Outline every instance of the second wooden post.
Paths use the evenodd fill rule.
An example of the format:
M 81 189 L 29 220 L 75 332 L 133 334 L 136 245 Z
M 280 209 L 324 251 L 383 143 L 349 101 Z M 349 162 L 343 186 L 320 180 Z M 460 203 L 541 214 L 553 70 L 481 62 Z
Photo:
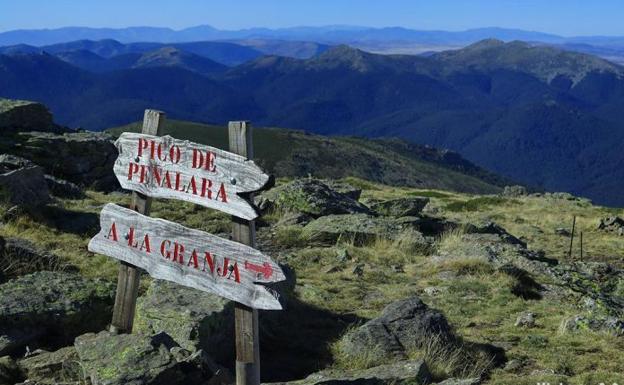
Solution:
M 236 385 L 260 385 L 260 377 L 259 340 L 258 311 L 236 302 L 235 307 L 235 330 L 236 352 Z M 246 121 L 229 122 L 228 128 L 229 138 L 229 151 L 244 156 L 249 159 L 253 159 L 253 145 L 251 124 Z M 255 248 L 255 222 L 242 219 L 233 216 L 232 236 L 233 240 Z M 253 196 L 251 193 L 248 199 L 253 200 Z
M 118 276 L 118 281 L 113 316 L 110 329 L 115 333 L 132 333 L 134 316 L 139 287 L 139 282 L 140 272 L 138 268 L 127 263 L 121 261 Z M 142 129 L 142 133 L 150 135 L 161 136 L 164 125 L 165 115 L 163 112 L 149 109 L 145 111 Z M 149 215 L 151 204 L 151 198 L 145 196 L 133 191 L 130 207 L 133 210 L 145 215 Z

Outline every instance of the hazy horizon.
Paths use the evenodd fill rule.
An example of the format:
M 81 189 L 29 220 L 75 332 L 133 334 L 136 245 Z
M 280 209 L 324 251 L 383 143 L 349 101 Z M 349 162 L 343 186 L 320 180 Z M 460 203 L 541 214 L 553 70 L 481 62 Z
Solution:
M 375 28 L 396 27 L 419 30 L 462 31 L 472 29 L 492 27 L 549 33 L 565 37 L 601 35 L 606 36 L 624 36 L 624 28 L 619 17 L 624 11 L 624 4 L 615 0 L 602 1 L 598 3 L 556 0 L 547 3 L 533 0 L 521 1 L 480 0 L 468 2 L 453 0 L 444 0 L 433 2 L 422 2 L 403 0 L 390 0 L 383 3 L 361 2 L 350 0 L 319 0 L 314 2 L 269 0 L 261 2 L 249 0 L 198 2 L 182 0 L 176 2 L 140 0 L 129 2 L 113 0 L 107 2 L 66 0 L 51 2 L 40 0 L 26 0 L 18 2 L 0 2 L 0 32 L 28 29 L 54 29 L 73 26 L 96 28 L 123 28 L 141 26 L 168 28 L 178 30 L 201 25 L 209 25 L 222 30 L 235 30 L 251 28 L 267 28 L 274 29 L 306 26 L 315 27 L 342 25 L 347 26 L 362 26 Z

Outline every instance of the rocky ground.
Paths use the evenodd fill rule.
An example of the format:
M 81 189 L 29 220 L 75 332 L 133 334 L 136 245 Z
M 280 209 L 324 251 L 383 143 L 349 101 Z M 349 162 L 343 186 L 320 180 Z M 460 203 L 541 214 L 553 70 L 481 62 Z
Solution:
M 329 180 L 309 179 L 279 180 L 276 187 L 255 198 L 264 215 L 257 223 L 259 248 L 283 265 L 288 279 L 276 286 L 285 310 L 260 313 L 262 377 L 263 383 L 338 384 L 532 384 L 539 382 L 582 384 L 623 382 L 624 286 L 621 257 L 624 244 L 622 210 L 602 208 L 567 194 L 529 194 L 521 187 L 509 187 L 500 195 L 478 196 L 441 191 L 391 187 L 352 178 Z M 133 335 L 117 335 L 106 332 L 115 292 L 116 261 L 87 252 L 86 243 L 98 230 L 98 213 L 105 202 L 128 205 L 130 195 L 114 189 L 107 170 L 114 156 L 101 156 L 112 144 L 107 136 L 64 131 L 49 121 L 37 127 L 51 127 L 46 132 L 4 133 L 0 158 L 0 384 L 231 384 L 234 356 L 232 303 L 215 296 L 143 276 Z M 230 236 L 229 216 L 181 202 L 155 201 L 151 214 L 226 237 Z M 568 256 L 573 215 L 577 218 L 572 256 Z M 584 232 L 583 260 L 577 237 Z

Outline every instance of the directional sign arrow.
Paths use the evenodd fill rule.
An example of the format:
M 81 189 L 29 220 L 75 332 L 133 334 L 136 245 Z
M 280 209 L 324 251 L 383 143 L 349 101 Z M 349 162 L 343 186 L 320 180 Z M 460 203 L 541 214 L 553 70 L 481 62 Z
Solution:
M 114 172 L 123 188 L 136 191 L 150 197 L 176 199 L 190 202 L 222 211 L 247 220 L 255 219 L 258 215 L 254 206 L 238 194 L 258 191 L 266 187 L 270 181 L 270 177 L 261 170 L 254 162 L 239 155 L 209 146 L 173 138 L 169 136 L 153 136 L 144 134 L 124 132 L 118 139 L 115 144 L 119 152 L 114 168 Z
M 273 269 L 269 263 L 263 263 L 262 266 L 256 265 L 248 261 L 245 261 L 245 269 L 253 271 L 258 273 L 266 279 L 270 278 L 273 272 Z
M 88 250 L 93 252 L 106 255 L 144 269 L 154 278 L 168 280 L 186 286 L 213 293 L 254 308 L 263 309 L 281 309 L 280 303 L 266 287 L 256 284 L 282 281 L 286 278 L 279 265 L 257 250 L 248 246 L 162 219 L 151 218 L 125 208 L 109 203 L 103 207 L 100 218 L 101 231 L 89 242 Z

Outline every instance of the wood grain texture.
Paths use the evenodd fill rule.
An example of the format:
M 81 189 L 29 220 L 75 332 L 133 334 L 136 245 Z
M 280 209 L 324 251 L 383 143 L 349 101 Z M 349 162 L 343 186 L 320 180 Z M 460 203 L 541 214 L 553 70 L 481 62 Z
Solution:
M 165 136 L 159 137 L 135 133 L 123 133 L 116 142 L 119 154 L 114 166 L 114 172 L 123 188 L 135 191 L 153 197 L 183 200 L 225 212 L 249 220 L 256 218 L 258 214 L 253 204 L 238 194 L 262 190 L 270 182 L 270 178 L 252 161 L 242 156 L 213 147 Z M 154 141 L 156 147 L 161 145 L 161 157 L 156 150 L 152 158 L 151 147 L 143 150 L 139 157 L 139 143 L 143 144 Z M 214 157 L 211 167 L 199 167 L 199 153 L 207 160 L 209 154 Z M 202 193 L 202 184 L 205 179 L 211 184 L 211 198 Z M 141 181 L 140 170 L 130 173 L 134 164 L 145 167 L 145 177 Z M 218 190 L 223 183 L 227 198 L 227 203 L 218 197 Z M 179 159 L 174 155 L 175 162 L 171 162 L 170 148 L 175 148 L 176 154 L 179 149 Z M 165 176 L 168 172 L 171 183 L 167 183 Z M 175 178 L 179 175 L 180 181 L 177 187 Z M 157 175 L 154 174 L 155 166 Z
M 236 385 L 260 385 L 259 319 L 257 310 L 236 302 L 235 309 L 236 374 Z M 236 121 L 228 123 L 229 145 L 229 150 L 248 159 L 253 158 L 252 126 L 248 121 Z M 233 216 L 232 221 L 232 239 L 255 248 L 255 222 Z M 253 201 L 253 194 L 249 194 L 247 198 Z
M 276 282 L 286 279 L 280 267 L 268 257 L 254 248 L 165 220 L 147 217 L 136 212 L 113 204 L 106 204 L 100 215 L 101 230 L 89 243 L 88 249 L 93 252 L 106 255 L 146 270 L 152 277 L 171 281 L 186 286 L 213 293 L 244 304 L 253 308 L 277 310 L 282 308 L 280 303 L 270 291 L 254 282 Z M 213 265 L 205 258 L 205 252 L 209 252 Z M 195 249 L 197 259 L 191 258 Z M 176 244 L 181 246 L 176 254 Z M 116 231 L 111 231 L 114 222 Z M 145 238 L 148 233 L 148 240 L 146 245 Z
M 121 262 L 118 275 L 118 281 L 111 325 L 111 331 L 118 333 L 131 333 L 133 327 L 134 317 L 140 282 L 140 272 L 138 268 L 125 262 Z M 165 119 L 165 114 L 161 111 L 146 109 L 144 115 L 142 133 L 157 136 L 161 135 L 164 127 Z M 151 199 L 142 194 L 133 191 L 130 208 L 133 210 L 142 214 L 149 215 L 151 204 Z

